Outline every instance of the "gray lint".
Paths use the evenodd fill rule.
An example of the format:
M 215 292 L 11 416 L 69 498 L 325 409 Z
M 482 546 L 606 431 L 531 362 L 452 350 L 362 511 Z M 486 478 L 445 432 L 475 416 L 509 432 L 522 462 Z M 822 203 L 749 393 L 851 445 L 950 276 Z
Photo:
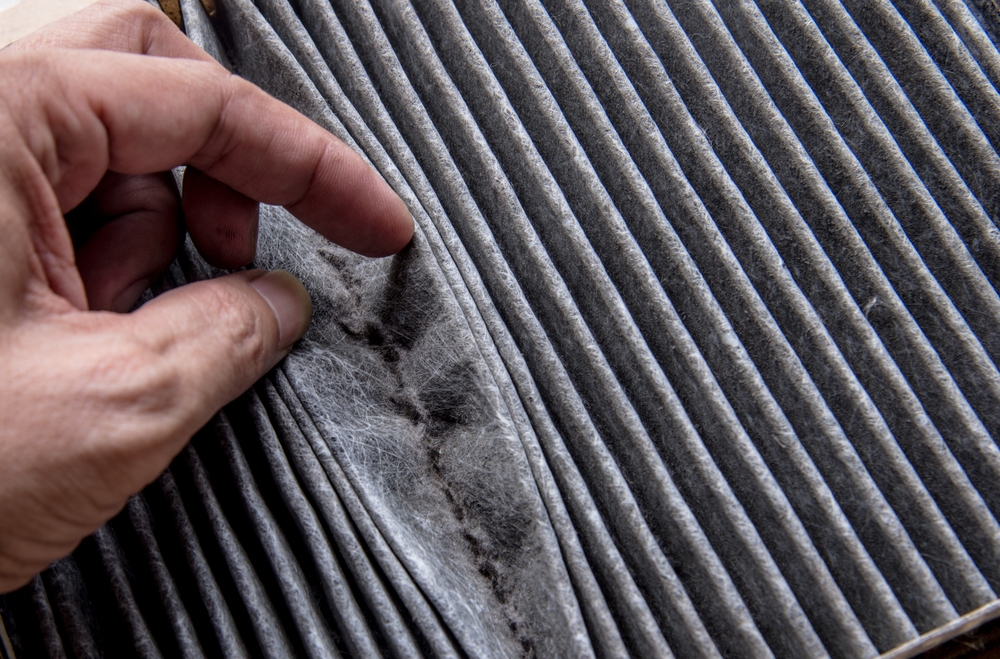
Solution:
M 0 602 L 6 638 L 0 656 L 222 657 L 875 657 L 995 600 L 1000 583 L 1000 230 L 1000 57 L 995 44 L 1000 12 L 986 0 L 757 0 L 221 0 L 211 20 L 196 0 L 181 0 L 187 34 L 228 67 L 303 112 L 358 150 L 404 199 L 417 221 L 414 242 L 395 257 L 371 261 L 332 245 L 278 208 L 263 208 L 257 267 L 288 269 L 307 284 L 316 312 L 310 331 L 285 361 L 202 430 L 162 477 L 76 552 Z M 155 291 L 217 275 L 189 244 Z

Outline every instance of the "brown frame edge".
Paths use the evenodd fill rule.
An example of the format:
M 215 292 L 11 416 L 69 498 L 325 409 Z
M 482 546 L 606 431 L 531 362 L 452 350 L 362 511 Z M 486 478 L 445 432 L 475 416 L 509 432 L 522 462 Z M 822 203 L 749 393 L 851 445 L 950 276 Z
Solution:
M 983 624 L 1000 617 L 1000 598 L 989 603 L 889 651 L 880 655 L 879 659 L 911 659 L 921 653 L 939 646 L 952 639 L 973 630 Z

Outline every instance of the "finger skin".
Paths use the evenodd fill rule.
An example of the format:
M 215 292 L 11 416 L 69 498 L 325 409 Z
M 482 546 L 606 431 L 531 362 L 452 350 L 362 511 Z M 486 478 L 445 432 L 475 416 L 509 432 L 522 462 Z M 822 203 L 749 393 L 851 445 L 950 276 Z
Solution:
M 153 480 L 209 417 L 277 363 L 306 328 L 310 312 L 308 294 L 289 274 L 248 272 L 180 287 L 127 314 L 88 311 L 84 277 L 97 305 L 119 310 L 143 280 L 126 283 L 150 263 L 159 267 L 169 249 L 143 247 L 115 256 L 114 249 L 155 233 L 153 243 L 164 244 L 170 203 L 133 203 L 103 209 L 110 218 L 75 251 L 63 216 L 89 196 L 111 170 L 126 177 L 153 175 L 185 163 L 218 184 L 254 201 L 283 205 L 328 238 L 367 255 L 391 254 L 410 240 L 414 224 L 402 202 L 361 157 L 307 119 L 212 62 L 148 8 L 122 1 L 99 4 L 80 30 L 65 24 L 0 53 L 0 89 L 17 92 L 0 94 L 0 420 L 0 592 L 17 587 L 119 511 L 131 495 Z M 221 247 L 194 194 L 191 200 L 201 248 L 208 252 Z M 110 255 L 121 263 L 117 274 L 107 267 Z M 243 259 L 242 247 L 223 258 Z
M 121 509 L 128 497 L 155 479 L 199 427 L 205 424 L 220 407 L 237 396 L 284 356 L 281 329 L 291 330 L 284 343 L 296 340 L 306 328 L 308 320 L 281 328 L 270 303 L 252 285 L 263 273 L 255 270 L 188 285 L 159 296 L 132 314 L 90 313 L 59 314 L 7 329 L 2 340 L 5 359 L 0 361 L 3 427 L 0 431 L 0 593 L 18 587 L 47 564 L 72 550 L 80 539 L 97 528 Z M 306 295 L 300 284 L 294 295 Z M 28 427 L 31 432 L 10 432 Z
M 35 32 L 11 44 L 8 48 L 12 50 L 36 50 L 46 48 L 95 49 L 214 62 L 212 58 L 183 34 L 165 15 L 143 0 L 101 0 L 72 15 L 58 20 Z
M 220 268 L 233 269 L 247 265 L 253 258 L 256 252 L 258 229 L 258 206 L 257 202 L 208 176 L 193 167 L 187 167 L 184 176 L 182 205 L 190 236 L 201 254 L 210 264 Z
M 75 209 L 70 224 L 73 232 L 73 222 L 93 224 L 76 252 L 77 267 L 84 282 L 90 309 L 125 312 L 131 309 L 143 291 L 163 273 L 173 259 L 181 239 L 179 202 L 175 184 L 170 174 L 134 176 L 109 173 L 83 206 Z
M 94 188 L 106 168 L 128 174 L 149 174 L 187 163 L 246 196 L 264 203 L 286 206 L 297 217 L 333 241 L 367 256 L 382 256 L 397 252 L 412 237 L 413 221 L 403 203 L 387 184 L 350 148 L 294 110 L 215 64 L 126 54 L 76 51 L 70 59 L 56 51 L 0 53 L 0 64 L 11 63 L 0 74 L 0 87 L 25 89 L 27 93 L 15 99 L 0 98 L 0 103 L 16 106 L 8 110 L 22 136 L 37 136 L 27 144 L 37 162 L 41 164 L 64 210 L 75 206 Z

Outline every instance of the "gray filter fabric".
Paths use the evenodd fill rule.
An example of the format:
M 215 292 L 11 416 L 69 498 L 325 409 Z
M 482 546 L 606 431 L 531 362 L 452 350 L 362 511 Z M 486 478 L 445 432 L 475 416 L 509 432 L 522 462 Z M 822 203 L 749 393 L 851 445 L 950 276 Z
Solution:
M 994 601 L 1000 588 L 1000 296 L 1000 57 L 991 36 L 997 13 L 992 2 L 945 0 L 458 0 L 223 0 L 211 20 L 197 0 L 183 0 L 186 32 L 229 67 L 313 118 L 363 154 L 407 202 L 418 227 L 413 243 L 396 257 L 370 261 L 330 244 L 276 208 L 263 208 L 258 267 L 288 269 L 308 285 L 316 310 L 309 334 L 282 364 L 205 428 L 159 480 L 73 554 L 1 602 L 9 655 L 33 656 L 262 657 L 875 657 Z M 188 247 L 161 286 L 214 275 Z

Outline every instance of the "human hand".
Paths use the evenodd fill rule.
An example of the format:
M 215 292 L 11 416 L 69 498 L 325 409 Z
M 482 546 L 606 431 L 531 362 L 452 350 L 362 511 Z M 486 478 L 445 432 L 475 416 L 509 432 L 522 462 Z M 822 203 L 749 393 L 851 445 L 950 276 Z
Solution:
M 0 593 L 19 587 L 118 512 L 129 497 L 158 476 L 199 427 L 279 361 L 307 328 L 311 309 L 304 288 L 288 273 L 243 272 L 169 291 L 126 315 L 141 293 L 171 262 L 180 240 L 180 207 L 193 242 L 210 263 L 234 269 L 251 261 L 256 245 L 257 201 L 282 206 L 327 237 L 360 253 L 379 257 L 399 250 L 412 237 L 413 221 L 400 199 L 354 152 L 304 117 L 218 66 L 159 13 L 140 0 L 101 2 L 0 52 Z M 187 163 L 182 200 L 164 171 Z

